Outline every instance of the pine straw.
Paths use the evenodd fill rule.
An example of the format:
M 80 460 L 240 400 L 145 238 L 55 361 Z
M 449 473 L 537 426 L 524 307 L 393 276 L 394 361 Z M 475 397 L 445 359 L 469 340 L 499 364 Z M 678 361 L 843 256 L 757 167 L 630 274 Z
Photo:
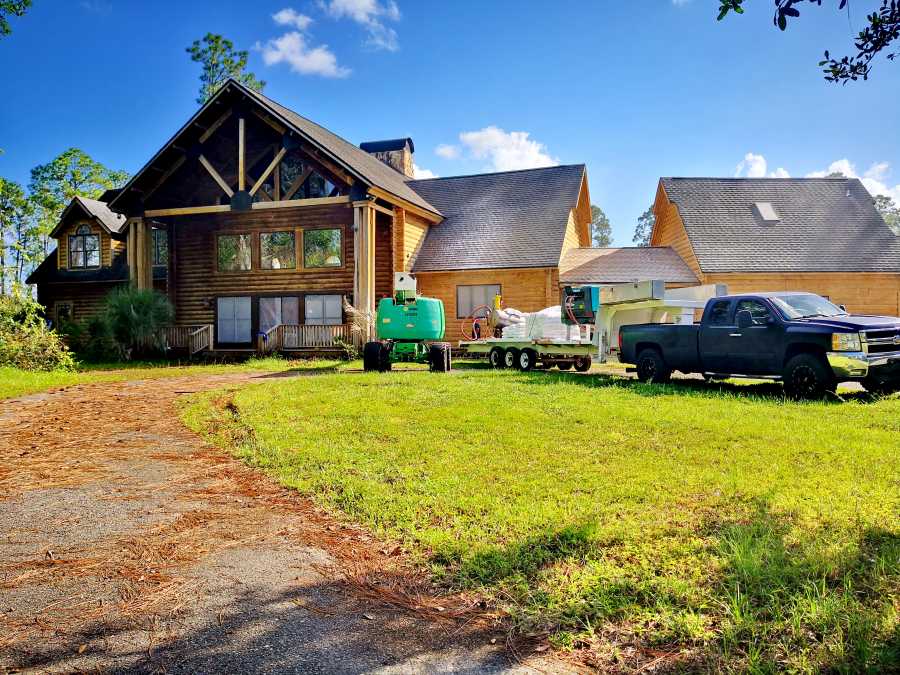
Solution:
M 43 634 L 66 637 L 102 633 L 102 627 L 153 625 L 180 615 L 201 590 L 191 574 L 193 566 L 212 554 L 267 538 L 283 538 L 327 551 L 336 564 L 318 569 L 327 579 L 341 584 L 356 597 L 417 616 L 444 628 L 448 634 L 473 628 L 496 627 L 502 622 L 498 613 L 467 594 L 446 594 L 431 584 L 425 571 L 412 567 L 397 544 L 379 540 L 358 527 L 339 522 L 310 502 L 215 448 L 206 445 L 181 425 L 171 402 L 185 388 L 184 381 L 131 384 L 123 395 L 120 385 L 84 386 L 35 402 L 17 404 L 16 414 L 0 423 L 0 493 L 13 497 L 32 490 L 65 487 L 115 479 L 122 488 L 119 493 L 98 498 L 135 500 L 164 490 L 175 517 L 165 522 L 93 545 L 0 565 L 0 590 L 83 581 L 76 592 L 27 615 L 0 614 L 0 650 L 25 647 Z M 138 460 L 165 464 L 175 475 L 157 484 L 138 484 L 122 474 L 119 463 Z M 112 603 L 84 589 L 116 589 L 118 597 Z M 222 386 L 221 378 L 208 386 Z

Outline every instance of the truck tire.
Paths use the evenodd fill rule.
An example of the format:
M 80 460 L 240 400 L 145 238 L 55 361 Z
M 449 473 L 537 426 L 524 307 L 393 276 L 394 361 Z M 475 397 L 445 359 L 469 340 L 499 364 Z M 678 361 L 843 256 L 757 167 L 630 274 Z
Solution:
M 590 356 L 579 356 L 574 361 L 574 367 L 576 371 L 582 373 L 586 372 L 590 369 L 592 364 L 592 360 Z
M 519 350 L 515 348 L 510 348 L 504 351 L 504 368 L 516 368 L 518 364 L 518 356 Z
M 493 347 L 488 354 L 488 360 L 492 368 L 496 369 L 500 369 L 504 368 L 504 350 L 499 347 Z
M 452 365 L 451 345 L 447 343 L 433 343 L 429 348 L 429 369 L 433 372 L 450 372 Z
M 530 371 L 535 367 L 538 357 L 536 351 L 532 349 L 527 348 L 522 350 L 518 353 L 517 364 L 517 368 L 521 371 L 525 372 Z
M 379 366 L 381 357 L 382 345 L 380 342 L 369 342 L 364 345 L 363 354 L 363 368 L 365 372 L 372 372 L 380 370 Z
M 659 350 L 652 348 L 644 348 L 637 357 L 636 369 L 638 378 L 641 382 L 652 383 L 665 383 L 670 380 L 672 370 L 668 366 Z
M 784 368 L 783 375 L 784 386 L 786 394 L 792 398 L 801 399 L 809 399 L 820 398 L 828 393 L 835 393 L 837 382 L 829 367 L 822 358 L 813 354 L 805 353 L 796 355 L 789 360 Z

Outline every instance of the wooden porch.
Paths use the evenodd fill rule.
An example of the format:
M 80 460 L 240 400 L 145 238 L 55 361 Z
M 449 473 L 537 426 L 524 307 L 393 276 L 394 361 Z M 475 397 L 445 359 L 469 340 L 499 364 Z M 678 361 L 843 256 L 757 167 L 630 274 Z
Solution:
M 327 325 L 308 325 L 280 324 L 258 335 L 254 346 L 224 350 L 230 352 L 255 352 L 261 355 L 277 353 L 289 353 L 313 355 L 322 352 L 331 352 L 343 350 L 347 345 L 357 345 L 359 338 L 352 332 L 350 324 Z M 193 357 L 205 353 L 223 351 L 215 348 L 214 335 L 214 326 L 210 324 L 196 325 L 172 326 L 165 329 L 165 342 L 167 350 L 181 353 Z

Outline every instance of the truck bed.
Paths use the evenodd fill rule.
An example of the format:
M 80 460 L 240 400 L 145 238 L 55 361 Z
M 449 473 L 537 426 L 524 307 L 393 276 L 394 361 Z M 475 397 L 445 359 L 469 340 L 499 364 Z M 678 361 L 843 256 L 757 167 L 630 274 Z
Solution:
M 638 324 L 622 326 L 620 332 L 622 348 L 619 360 L 625 363 L 636 363 L 637 356 L 646 346 L 657 345 L 662 349 L 667 363 L 674 369 L 685 373 L 700 371 L 698 344 L 700 324 Z

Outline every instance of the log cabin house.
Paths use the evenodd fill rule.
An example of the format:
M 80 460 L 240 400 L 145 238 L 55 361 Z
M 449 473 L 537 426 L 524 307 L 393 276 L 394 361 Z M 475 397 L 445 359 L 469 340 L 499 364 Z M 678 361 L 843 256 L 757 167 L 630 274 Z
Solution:
M 725 283 L 731 293 L 793 290 L 815 292 L 855 313 L 900 316 L 900 232 L 891 229 L 875 208 L 873 199 L 860 180 L 853 178 L 661 178 L 653 208 L 656 218 L 650 244 L 674 249 L 701 283 Z
M 442 299 L 447 313 L 447 340 L 459 339 L 461 319 L 499 292 L 509 305 L 530 312 L 559 302 L 561 274 L 590 258 L 590 200 L 585 166 L 577 165 L 425 180 L 413 179 L 413 141 L 407 138 L 356 145 L 231 79 L 120 189 L 106 193 L 100 200 L 74 198 L 53 233 L 58 246 L 29 278 L 52 320 L 83 320 L 99 310 L 107 293 L 127 283 L 164 292 L 175 307 L 177 325 L 170 330 L 170 344 L 193 352 L 257 349 L 263 334 L 269 349 L 324 349 L 352 338 L 343 309 L 344 298 L 357 308 L 374 312 L 377 299 L 391 294 L 394 272 L 414 271 L 422 294 Z M 673 269 L 673 283 L 695 282 L 695 276 L 667 249 L 655 249 Z M 617 275 L 635 279 L 641 272 L 619 270 Z

